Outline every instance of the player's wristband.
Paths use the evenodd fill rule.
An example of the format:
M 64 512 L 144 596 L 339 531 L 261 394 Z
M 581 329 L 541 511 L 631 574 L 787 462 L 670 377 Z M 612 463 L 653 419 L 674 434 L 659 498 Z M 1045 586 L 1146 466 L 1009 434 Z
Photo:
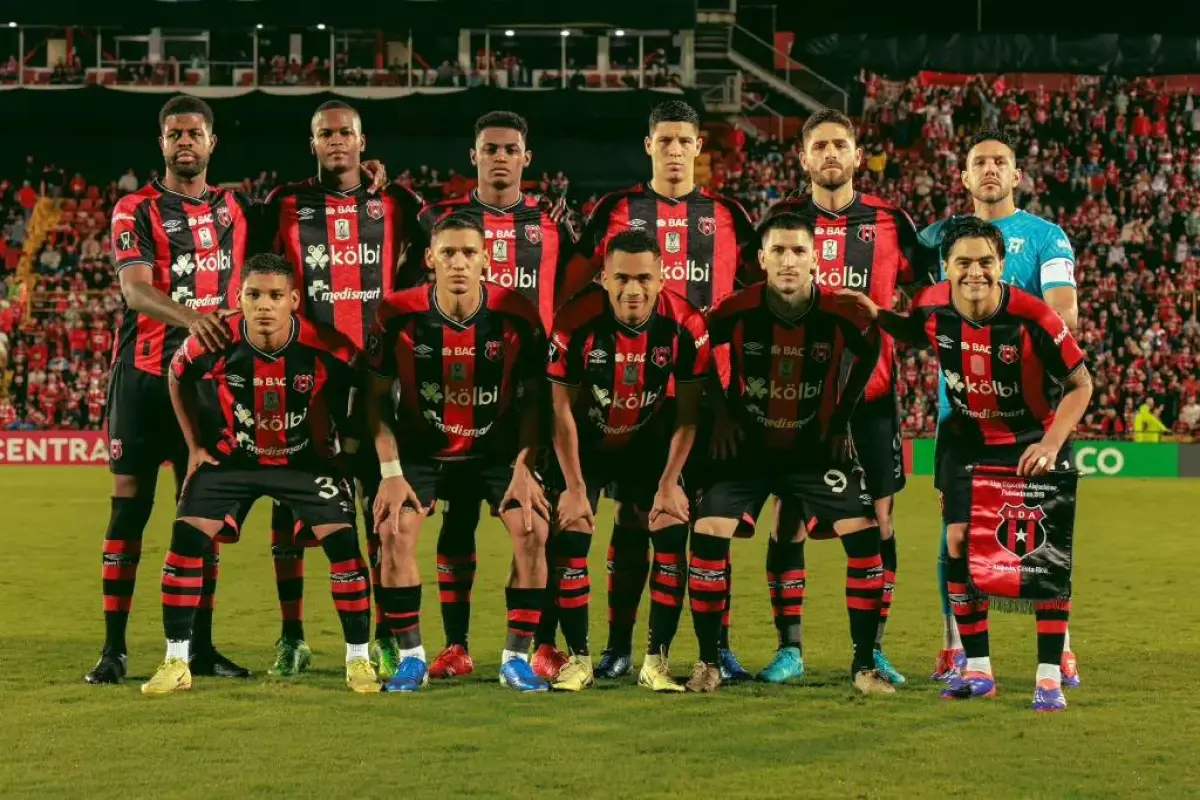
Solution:
M 386 479 L 394 477 L 403 477 L 403 473 L 400 462 L 397 460 L 390 461 L 381 463 L 381 478 Z

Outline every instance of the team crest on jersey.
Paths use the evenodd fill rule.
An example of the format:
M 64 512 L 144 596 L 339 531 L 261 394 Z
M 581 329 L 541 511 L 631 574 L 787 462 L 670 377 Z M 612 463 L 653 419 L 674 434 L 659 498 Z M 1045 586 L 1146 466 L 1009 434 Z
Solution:
M 215 217 L 217 222 L 224 227 L 228 227 L 232 224 L 231 214 L 227 206 L 222 205 L 215 210 Z
M 528 224 L 524 226 L 524 236 L 529 242 L 535 245 L 539 244 L 542 240 L 542 231 L 539 225 Z
M 826 362 L 829 358 L 831 354 L 831 347 L 829 343 L 825 342 L 818 342 L 813 345 L 810 351 L 810 355 L 815 362 L 820 363 Z
M 869 243 L 874 241 L 876 237 L 876 224 L 863 224 L 858 226 L 857 227 L 857 236 L 859 240 L 865 243 Z
M 716 220 L 712 217 L 700 217 L 697 224 L 697 228 L 700 233 L 707 236 L 711 236 L 715 234 L 717 229 Z
M 384 205 L 381 199 L 375 198 L 367 200 L 366 207 L 367 215 L 374 220 L 378 220 L 382 218 L 384 214 Z
M 484 353 L 487 358 L 492 361 L 495 361 L 499 359 L 502 353 L 503 347 L 503 342 L 496 340 L 491 340 L 486 342 L 484 349 Z
M 293 383 L 293 387 L 296 392 L 303 394 L 308 393 L 313 388 L 313 376 L 306 374 L 299 374 L 294 377 Z
M 667 253 L 678 254 L 681 250 L 681 239 L 679 233 L 671 231 L 673 232 L 667 232 L 665 236 L 665 249 Z
M 654 365 L 659 368 L 664 368 L 668 365 L 670 358 L 670 348 L 666 346 L 661 346 L 653 348 L 651 360 Z
M 1019 359 L 1019 354 L 1017 348 L 1013 345 L 1001 345 L 998 350 L 998 358 L 1004 363 L 1010 365 L 1016 363 Z
M 1002 548 L 1018 558 L 1028 557 L 1047 543 L 1047 534 L 1042 522 L 1046 515 L 1041 505 L 1032 507 L 1024 504 L 1017 506 L 1006 504 L 999 511 L 1000 522 L 996 530 L 997 541 Z
M 109 443 L 109 449 L 111 460 L 118 460 L 121 458 L 123 450 L 123 444 L 121 439 L 111 439 Z
M 279 392 L 272 390 L 264 391 L 263 398 L 263 407 L 265 411 L 272 412 L 278 411 L 280 407 L 280 401 Z

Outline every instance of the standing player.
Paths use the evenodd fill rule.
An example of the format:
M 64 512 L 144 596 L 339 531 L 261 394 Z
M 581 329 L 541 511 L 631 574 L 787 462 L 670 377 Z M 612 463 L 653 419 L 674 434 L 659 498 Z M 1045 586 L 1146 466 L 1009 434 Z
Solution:
M 757 236 L 743 207 L 737 202 L 696 185 L 694 164 L 703 146 L 698 113 L 686 103 L 672 99 L 655 106 L 649 117 L 649 133 L 643 144 L 652 164 L 651 181 L 605 196 L 596 207 L 581 234 L 580 252 L 591 258 L 590 270 L 568 281 L 568 290 L 590 281 L 603 267 L 607 241 L 621 232 L 632 229 L 655 232 L 662 256 L 664 286 L 704 311 L 740 286 L 756 281 L 760 276 L 755 255 Z M 635 517 L 618 502 L 608 560 L 609 640 L 596 671 L 598 677 L 617 678 L 631 670 L 632 635 L 641 594 L 649 573 L 649 533 L 637 525 Z M 725 678 L 750 678 L 729 648 L 727 618 L 722 630 L 722 671 Z M 685 485 L 702 485 L 706 447 L 702 441 L 685 474 Z M 723 381 L 728 379 L 728 361 L 722 353 L 716 362 Z
M 861 470 L 849 445 L 851 420 L 878 362 L 879 345 L 872 330 L 864 337 L 853 321 L 834 313 L 835 306 L 813 282 L 815 264 L 813 223 L 795 214 L 778 214 L 764 224 L 759 259 L 768 279 L 724 299 L 709 316 L 714 347 L 728 345 L 733 368 L 728 404 L 718 394 L 717 427 L 712 439 L 721 456 L 714 482 L 704 491 L 692 540 L 688 590 L 701 656 L 686 687 L 691 691 L 712 692 L 721 684 L 716 655 L 720 613 L 728 590 L 722 579 L 731 537 L 744 513 L 757 513 L 771 493 L 802 512 L 805 522 L 833 528 L 847 553 L 846 597 L 853 650 L 851 672 L 855 687 L 864 694 L 896 691 L 875 668 L 874 646 L 884 586 L 879 529 L 859 491 Z M 803 570 L 801 546 L 776 542 L 776 567 L 784 582 L 771 593 L 781 646 L 774 663 L 801 663 L 799 613 L 803 599 L 802 578 L 790 587 L 788 576 Z M 854 358 L 843 386 L 843 360 Z
M 984 130 L 972 137 L 962 181 L 972 196 L 975 217 L 991 222 L 1005 236 L 1004 281 L 1042 299 L 1062 317 L 1071 331 L 1078 330 L 1078 307 L 1074 270 L 1075 258 L 1069 239 L 1058 225 L 1018 209 L 1015 204 L 1014 189 L 1021 179 L 1021 171 L 1016 168 L 1015 151 L 1009 138 L 997 130 Z M 939 561 L 939 583 L 944 621 L 944 646 L 937 659 L 933 679 L 946 680 L 961 669 L 965 657 L 946 589 L 945 566 L 948 557 L 944 528 Z M 936 253 L 948 229 L 962 218 L 953 217 L 933 224 L 920 233 L 921 242 Z M 1070 649 L 1069 634 L 1065 638 L 1061 665 L 1064 686 L 1075 687 L 1080 683 L 1075 656 Z M 951 411 L 942 376 L 939 380 L 939 419 L 945 419 Z
M 382 546 L 380 605 L 400 648 L 398 668 L 383 689 L 390 692 L 416 692 L 428 679 L 420 628 L 421 582 L 416 556 L 417 539 L 426 510 L 453 485 L 482 485 L 484 498 L 496 509 L 512 540 L 515 555 L 506 595 L 509 627 L 500 668 L 500 683 L 520 691 L 544 691 L 549 687 L 528 664 L 528 651 L 540 616 L 547 577 L 546 548 L 549 508 L 534 472 L 539 426 L 539 397 L 545 342 L 534 305 L 520 294 L 481 279 L 488 260 L 483 229 L 471 218 L 454 214 L 434 224 L 425 263 L 434 271 L 434 284 L 394 293 L 381 307 L 368 344 L 372 374 L 367 403 L 383 477 L 373 511 Z M 393 416 L 393 388 L 399 389 L 400 407 Z
M 600 492 L 605 486 L 641 529 L 649 531 L 654 543 L 649 644 L 637 683 L 657 691 L 683 691 L 671 676 L 666 655 L 678 627 L 685 585 L 689 503 L 679 481 L 695 439 L 701 395 L 710 356 L 707 330 L 697 309 L 681 297 L 663 288 L 663 267 L 657 241 L 645 231 L 629 229 L 608 241 L 601 286 L 590 287 L 559 311 L 551 338 L 548 376 L 553 385 L 554 445 L 559 467 L 555 572 L 557 604 L 570 658 L 553 687 L 577 692 L 593 683 L 593 671 L 588 643 L 588 611 L 590 588 L 587 561 Z M 672 429 L 663 412 L 670 384 L 676 385 L 676 406 Z
M 1040 476 L 1059 464 L 1068 469 L 1072 463 L 1069 441 L 1091 398 L 1092 386 L 1083 353 L 1061 317 L 1045 302 L 1003 281 L 1006 239 L 997 226 L 971 216 L 947 228 L 942 244 L 948 280 L 918 292 L 908 317 L 886 312 L 862 295 L 855 297 L 861 307 L 900 340 L 933 347 L 948 385 L 950 413 L 939 422 L 936 475 L 947 533 L 946 582 L 966 654 L 963 672 L 953 671 L 941 696 L 952 699 L 994 695 L 996 689 L 988 649 L 987 601 L 975 602 L 968 596 L 967 525 L 971 517 L 971 493 L 958 478 L 965 468 L 977 464 L 1016 467 L 1019 475 Z M 1060 663 L 1070 602 L 1036 603 L 1038 662 L 1033 709 L 1041 711 L 1065 710 Z
M 523 172 L 534 156 L 528 145 L 528 125 L 521 116 L 507 111 L 492 111 L 477 119 L 470 162 L 476 167 L 478 187 L 468 195 L 424 207 L 419 218 L 426 235 L 438 221 L 450 214 L 465 215 L 476 220 L 484 231 L 489 258 L 486 277 L 499 286 L 519 292 L 536 306 L 544 330 L 552 325 L 553 313 L 565 299 L 562 286 L 569 273 L 568 263 L 575 253 L 574 240 L 567 223 L 555 219 L 547 201 L 521 192 Z M 475 541 L 481 498 L 477 487 L 462 484 L 445 505 L 442 528 L 437 543 L 437 572 L 446 645 L 430 665 L 431 678 L 468 675 L 474 668 L 468 649 L 471 597 L 477 561 Z M 535 643 L 537 647 L 531 664 L 542 677 L 553 678 L 566 660 L 553 645 L 557 617 L 548 599 Z
M 106 633 L 102 657 L 85 679 L 90 684 L 120 683 L 126 673 L 126 631 L 145 528 L 153 508 L 159 465 L 168 460 L 174 465 L 177 492 L 187 469 L 187 451 L 171 408 L 166 377 L 171 358 L 189 332 L 214 350 L 230 341 L 217 312 L 236 303 L 237 275 L 247 252 L 247 199 L 236 193 L 206 185 L 208 161 L 216 145 L 211 108 L 200 99 L 183 95 L 170 99 L 159 112 L 159 145 L 165 161 L 165 176 L 118 200 L 112 215 L 113 256 L 126 308 L 121 320 L 107 400 L 107 427 L 114 484 L 110 519 L 103 546 L 103 599 Z M 212 594 L 215 587 L 218 554 L 215 543 L 204 557 L 204 583 L 191 651 L 193 674 L 248 678 L 249 672 L 218 653 L 211 643 Z
M 397 289 L 415 284 L 423 272 L 417 256 L 407 256 L 414 249 L 421 250 L 416 218 L 422 202 L 414 193 L 393 184 L 376 191 L 376 186 L 364 184 L 361 157 L 367 143 L 359 113 L 342 101 L 328 101 L 317 108 L 310 123 L 310 146 L 318 162 L 317 176 L 276 189 L 268 198 L 264 226 L 274 250 L 283 255 L 293 267 L 301 299 L 300 314 L 318 323 L 333 327 L 361 349 L 381 300 Z M 295 519 L 286 505 L 275 504 L 272 511 L 272 551 L 282 618 L 282 629 L 271 674 L 293 675 L 307 668 L 312 654 L 303 637 L 303 547 L 295 542 Z M 378 461 L 370 445 L 351 440 L 347 444 L 364 509 L 370 509 L 379 480 Z M 377 662 L 384 677 L 395 667 L 395 649 L 377 607 L 376 620 Z M 378 542 L 369 513 L 365 513 L 368 550 L 373 579 L 378 577 Z
M 369 589 L 367 570 L 354 529 L 353 494 L 333 459 L 348 425 L 346 411 L 353 380 L 350 364 L 357 352 L 348 338 L 295 316 L 300 297 L 290 265 L 276 255 L 260 254 L 245 261 L 241 291 L 241 313 L 225 320 L 230 342 L 214 349 L 194 335 L 186 340 L 171 364 L 170 398 L 189 451 L 187 480 L 182 494 L 162 578 L 163 619 L 167 642 L 166 658 L 141 691 L 146 694 L 165 694 L 192 688 L 192 671 L 188 669 L 189 645 L 201 581 L 201 561 L 210 540 L 222 531 L 226 519 L 265 495 L 288 504 L 314 533 L 329 559 L 332 592 L 347 644 L 346 683 L 354 692 L 378 692 L 378 681 L 368 659 Z
M 897 288 L 924 280 L 925 268 L 914 265 L 914 258 L 922 256 L 912 221 L 903 211 L 872 195 L 856 192 L 852 179 L 863 158 L 852 122 L 842 113 L 828 108 L 809 117 L 802 128 L 802 164 L 811 178 L 808 195 L 795 195 L 771 207 L 767 219 L 782 213 L 797 214 L 810 222 L 815 232 L 816 284 L 826 290 L 855 289 L 867 292 L 880 307 L 891 308 Z M 905 680 L 882 651 L 882 641 L 893 598 L 897 562 L 894 521 L 894 497 L 905 485 L 897 398 L 894 385 L 895 369 L 894 343 L 886 333 L 881 336 L 880 358 L 852 424 L 855 445 L 865 473 L 866 491 L 874 499 L 875 515 L 879 525 L 884 572 L 884 598 L 876 637 L 875 666 L 896 686 Z M 765 679 L 799 677 L 803 672 L 802 661 L 792 670 L 777 669 L 773 663 L 764 672 Z M 791 532 L 778 527 L 771 546 L 788 539 Z

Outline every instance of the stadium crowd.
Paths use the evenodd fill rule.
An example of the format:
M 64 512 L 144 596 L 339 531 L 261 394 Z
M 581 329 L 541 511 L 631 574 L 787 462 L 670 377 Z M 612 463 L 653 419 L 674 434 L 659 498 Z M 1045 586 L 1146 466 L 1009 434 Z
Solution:
M 1025 209 L 1054 220 L 1068 232 L 1076 251 L 1082 343 L 1089 351 L 1097 397 L 1079 435 L 1125 439 L 1140 414 L 1145 435 L 1200 436 L 1200 329 L 1196 313 L 1200 258 L 1200 101 L 1191 94 L 1168 95 L 1146 80 L 1081 83 L 1063 91 L 1026 91 L 978 77 L 958 86 L 925 85 L 918 79 L 886 86 L 871 78 L 859 137 L 865 154 L 857 185 L 902 207 L 921 228 L 950 213 L 970 213 L 970 199 L 959 178 L 966 136 L 981 123 L 998 124 L 1017 139 L 1023 176 L 1017 202 Z M 4 245 L 0 276 L 0 429 L 98 429 L 101 425 L 115 317 L 121 303 L 111 266 L 106 214 L 116 199 L 150 178 L 129 172 L 101 188 L 52 164 L 38 165 L 30 158 L 19 180 L 0 182 Z M 754 219 L 804 182 L 796 143 L 764 135 L 714 161 L 712 188 L 740 199 Z M 903 428 L 909 436 L 933 435 L 936 422 L 937 361 L 926 351 L 908 350 L 900 363 Z M 32 258 L 33 285 L 23 287 L 15 276 L 39 194 L 53 199 L 62 212 Z M 395 177 L 431 201 L 466 193 L 472 184 L 460 173 L 420 167 Z M 260 199 L 280 180 L 275 173 L 245 179 L 242 189 Z M 568 195 L 568 177 L 543 175 L 538 189 L 548 195 Z M 593 194 L 580 208 L 585 214 L 598 199 Z

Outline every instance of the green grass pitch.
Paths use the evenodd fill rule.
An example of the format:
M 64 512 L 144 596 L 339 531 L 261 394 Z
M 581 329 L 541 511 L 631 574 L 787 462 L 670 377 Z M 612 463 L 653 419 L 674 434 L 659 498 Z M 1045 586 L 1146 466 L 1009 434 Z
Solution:
M 163 472 L 156 513 L 147 534 L 130 631 L 131 679 L 122 687 L 90 687 L 81 682 L 101 644 L 99 555 L 108 513 L 109 475 L 98 468 L 4 468 L 0 562 L 0 796 L 135 797 L 335 796 L 456 797 L 901 797 L 961 795 L 988 797 L 1182 796 L 1200 794 L 1200 709 L 1188 678 L 1200 652 L 1200 620 L 1191 590 L 1200 567 L 1198 481 L 1087 480 L 1080 491 L 1073 646 L 1079 657 L 1084 686 L 1070 693 L 1067 714 L 1039 715 L 1029 710 L 1036 656 L 1032 618 L 993 614 L 992 641 L 1000 694 L 993 701 L 942 702 L 927 675 L 942 635 L 935 581 L 937 502 L 927 478 L 914 479 L 898 501 L 899 578 L 886 650 L 910 682 L 893 698 L 859 698 L 849 685 L 842 551 L 834 542 L 809 543 L 805 627 L 807 678 L 798 686 L 731 685 L 712 697 L 653 695 L 627 682 L 572 695 L 519 696 L 496 685 L 504 626 L 502 587 L 508 564 L 506 537 L 492 518 L 482 522 L 471 645 L 479 669 L 467 679 L 433 685 L 417 696 L 356 696 L 342 685 L 343 644 L 328 593 L 326 560 L 318 549 L 308 553 L 307 631 L 316 656 L 314 672 L 290 682 L 265 677 L 278 627 L 265 504 L 256 509 L 239 544 L 224 546 L 215 635 L 224 653 L 257 671 L 246 683 L 199 678 L 190 694 L 160 698 L 141 697 L 137 687 L 163 657 L 158 579 L 172 517 L 167 472 Z M 736 652 L 752 671 L 768 661 L 775 643 L 763 573 L 765 529 L 756 540 L 734 542 L 733 640 Z M 437 521 L 423 531 L 424 629 L 431 655 L 442 642 L 433 559 Z M 604 556 L 611 519 L 604 509 L 592 551 L 594 648 L 604 642 Z M 685 675 L 696 650 L 686 610 L 672 666 Z M 642 640 L 648 600 L 643 600 L 638 640 Z

